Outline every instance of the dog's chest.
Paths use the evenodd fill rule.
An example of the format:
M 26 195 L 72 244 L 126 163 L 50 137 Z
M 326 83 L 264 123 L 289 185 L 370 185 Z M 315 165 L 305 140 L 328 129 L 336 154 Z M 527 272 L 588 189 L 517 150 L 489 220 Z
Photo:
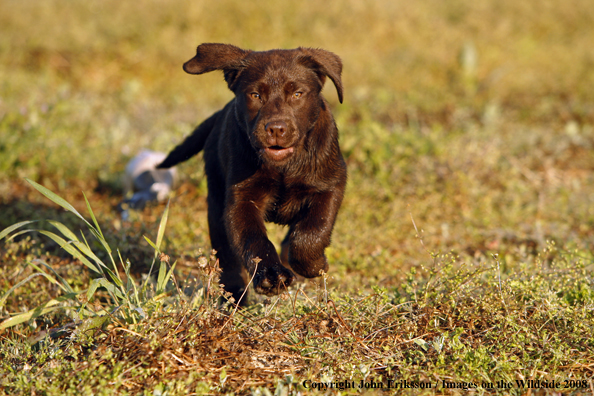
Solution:
M 304 185 L 296 185 L 288 187 L 283 185 L 272 195 L 266 212 L 266 221 L 284 225 L 290 224 L 299 219 L 306 209 L 313 194 L 312 189 Z

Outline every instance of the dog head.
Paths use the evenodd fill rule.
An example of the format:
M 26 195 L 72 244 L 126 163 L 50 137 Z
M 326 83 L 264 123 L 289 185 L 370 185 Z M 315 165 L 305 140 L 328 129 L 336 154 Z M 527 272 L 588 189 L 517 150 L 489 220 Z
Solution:
M 332 53 L 321 49 L 303 48 L 288 50 L 273 50 L 262 52 L 244 50 L 234 46 L 225 44 L 202 44 L 197 49 L 196 56 L 184 64 L 184 70 L 191 74 L 201 74 L 215 70 L 222 70 L 229 88 L 235 93 L 238 110 L 236 114 L 239 123 L 247 134 L 254 149 L 263 161 L 274 166 L 280 166 L 288 162 L 304 149 L 304 143 L 322 111 L 326 105 L 320 93 L 328 76 L 335 85 L 341 104 L 343 99 L 343 91 L 341 79 L 342 64 L 339 57 Z

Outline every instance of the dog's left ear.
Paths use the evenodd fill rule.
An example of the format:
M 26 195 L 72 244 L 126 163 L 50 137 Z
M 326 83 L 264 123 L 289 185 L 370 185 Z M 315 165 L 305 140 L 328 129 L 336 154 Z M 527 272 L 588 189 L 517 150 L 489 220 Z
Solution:
M 240 72 L 245 66 L 243 61 L 251 51 L 242 49 L 232 45 L 227 44 L 205 43 L 197 46 L 196 55 L 183 65 L 183 70 L 190 74 L 201 74 L 216 70 L 223 70 L 225 79 L 228 84 L 229 88 L 233 89 L 233 86 Z
M 342 64 L 341 59 L 333 53 L 322 49 L 308 48 L 299 47 L 299 50 L 305 54 L 298 60 L 304 65 L 313 69 L 318 75 L 323 83 L 325 79 L 325 75 L 329 77 L 335 85 L 340 103 L 343 103 L 343 89 L 341 80 Z

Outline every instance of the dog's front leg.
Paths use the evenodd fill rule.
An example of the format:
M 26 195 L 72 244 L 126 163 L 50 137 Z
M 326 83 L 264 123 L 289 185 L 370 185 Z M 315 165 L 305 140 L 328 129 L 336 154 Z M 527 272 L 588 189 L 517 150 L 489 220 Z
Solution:
M 283 256 L 286 255 L 284 251 L 288 250 L 288 261 L 291 268 L 298 274 L 307 278 L 313 278 L 321 275 L 321 271 L 328 272 L 328 265 L 324 250 L 330 245 L 332 231 L 343 196 L 343 191 L 340 187 L 335 190 L 317 194 L 311 201 L 309 208 L 299 221 L 292 225 L 283 244 Z
M 236 255 L 241 258 L 250 276 L 254 275 L 253 283 L 257 293 L 270 296 L 278 294 L 293 282 L 294 276 L 291 271 L 282 266 L 278 255 L 274 246 L 267 237 L 264 221 L 263 204 L 261 200 L 235 198 L 232 203 L 228 201 L 225 212 L 225 223 L 231 246 Z

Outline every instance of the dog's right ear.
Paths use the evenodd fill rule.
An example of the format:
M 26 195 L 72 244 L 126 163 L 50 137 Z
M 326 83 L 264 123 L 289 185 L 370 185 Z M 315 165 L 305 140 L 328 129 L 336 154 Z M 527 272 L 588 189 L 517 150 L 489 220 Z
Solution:
M 216 70 L 223 70 L 225 79 L 230 89 L 233 89 L 233 86 L 239 74 L 246 66 L 243 61 L 251 51 L 241 49 L 235 46 L 227 44 L 204 43 L 197 47 L 196 54 L 193 58 L 186 62 L 183 66 L 184 71 L 190 74 L 201 74 Z

